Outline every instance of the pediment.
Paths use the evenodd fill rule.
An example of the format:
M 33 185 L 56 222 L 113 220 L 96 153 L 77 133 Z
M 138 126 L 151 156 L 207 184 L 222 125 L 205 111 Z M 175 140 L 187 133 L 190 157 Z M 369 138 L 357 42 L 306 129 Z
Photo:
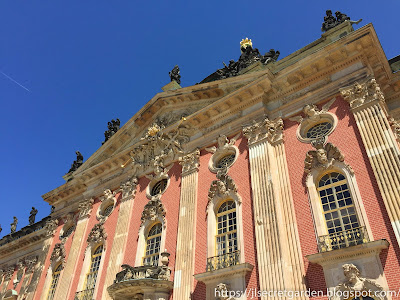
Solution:
M 221 99 L 228 97 L 236 91 L 241 89 L 261 75 L 257 76 L 253 75 L 237 76 L 239 77 L 205 84 L 201 84 L 177 90 L 160 93 L 153 98 L 124 125 L 105 143 L 73 173 L 73 177 L 115 156 L 120 154 L 122 157 L 119 163 L 123 165 L 123 160 L 129 159 L 129 150 L 136 144 L 140 144 L 142 139 L 146 134 L 149 127 L 154 123 L 161 125 L 168 131 L 182 123 L 182 118 L 189 118 L 193 115 L 210 107 Z

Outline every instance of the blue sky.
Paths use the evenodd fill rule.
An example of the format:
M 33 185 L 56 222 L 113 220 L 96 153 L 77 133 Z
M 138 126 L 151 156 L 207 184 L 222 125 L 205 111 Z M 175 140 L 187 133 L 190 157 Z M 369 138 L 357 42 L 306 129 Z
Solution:
M 254 46 L 264 53 L 271 48 L 281 51 L 280 59 L 321 37 L 320 29 L 326 9 L 342 11 L 355 20 L 363 17 L 363 22 L 354 28 L 373 23 L 387 57 L 392 58 L 400 53 L 398 15 L 400 4 L 398 0 L 378 1 L 234 1 L 97 1 L 0 1 L 0 97 L 2 122 L 0 156 L 2 160 L 0 171 L 1 202 L 0 223 L 3 228 L 0 238 L 10 232 L 10 224 L 14 215 L 19 219 L 18 229 L 28 224 L 28 215 L 33 205 L 39 210 L 37 221 L 50 213 L 49 206 L 40 196 L 65 183 L 62 178 L 75 158 L 75 151 L 80 150 L 85 160 L 101 146 L 108 121 L 118 117 L 123 125 L 169 81 L 168 73 L 176 63 L 180 66 L 183 86 L 189 86 L 199 82 L 231 59 L 237 60 L 240 54 L 239 43 L 242 38 L 251 37 Z

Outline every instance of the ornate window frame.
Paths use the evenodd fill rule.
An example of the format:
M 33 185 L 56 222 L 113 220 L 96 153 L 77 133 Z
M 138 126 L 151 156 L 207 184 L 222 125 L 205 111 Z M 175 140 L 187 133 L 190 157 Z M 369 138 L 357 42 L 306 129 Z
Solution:
M 365 226 L 370 240 L 373 241 L 373 235 L 367 217 L 365 209 L 354 173 L 350 167 L 343 162 L 335 160 L 330 167 L 326 170 L 312 169 L 306 179 L 306 184 L 308 191 L 308 196 L 313 218 L 317 241 L 320 236 L 328 235 L 328 231 L 326 226 L 326 222 L 322 208 L 321 200 L 317 188 L 319 180 L 326 174 L 332 172 L 337 172 L 343 174 L 347 181 L 348 186 L 354 205 L 360 224 L 360 226 Z
M 71 212 L 72 213 L 68 213 L 66 217 L 64 219 L 64 224 L 61 230 L 59 236 L 60 240 L 66 238 L 67 238 L 73 234 L 73 232 L 67 236 L 64 236 L 65 233 L 68 232 L 69 229 L 73 227 L 75 232 L 76 226 L 76 218 L 75 214 Z
M 104 219 L 98 223 L 94 225 L 89 234 L 87 238 L 87 245 L 84 256 L 84 259 L 81 270 L 81 274 L 77 288 L 77 291 L 82 291 L 86 286 L 86 276 L 90 267 L 93 254 L 98 247 L 102 245 L 103 246 L 102 255 L 98 271 L 98 275 L 93 295 L 93 298 L 96 299 L 97 292 L 100 284 L 97 284 L 99 281 L 104 267 L 107 248 L 107 242 L 106 244 L 107 234 L 105 231 L 104 224 Z
M 162 229 L 160 249 L 160 254 L 164 252 L 166 240 L 166 224 L 165 219 L 160 216 L 157 216 L 156 218 L 152 220 L 152 219 L 145 220 L 142 224 L 139 230 L 138 237 L 138 242 L 135 261 L 135 267 L 142 266 L 143 266 L 143 259 L 145 255 L 146 247 L 146 243 L 149 232 L 152 227 L 158 223 L 162 224 Z M 161 256 L 160 255 L 159 260 L 160 260 Z
M 103 219 L 105 220 L 111 215 L 114 210 L 116 206 L 117 201 L 115 195 L 116 195 L 116 191 L 112 192 L 110 189 L 106 189 L 105 191 L 104 189 L 103 195 L 104 196 L 100 197 L 101 203 L 98 209 L 97 208 L 96 216 L 97 220 L 101 220 Z M 105 210 L 112 205 L 112 209 L 109 215 L 104 215 Z
M 213 153 L 209 161 L 208 166 L 209 170 L 213 173 L 217 173 L 222 168 L 218 168 L 217 165 L 220 160 L 226 156 L 230 155 L 234 155 L 233 162 L 226 168 L 228 169 L 235 163 L 239 156 L 239 151 L 238 147 L 234 145 L 237 139 L 240 135 L 240 133 L 234 137 L 229 140 L 225 135 L 221 134 L 219 136 L 217 139 L 217 147 L 214 146 L 206 149 L 206 151 Z
M 54 270 L 54 271 L 52 270 L 51 274 L 46 274 L 51 278 L 50 283 L 47 289 L 46 298 L 46 300 L 51 299 L 55 299 L 56 291 L 57 293 L 58 284 L 60 280 L 61 274 L 64 268 L 63 267 L 61 262 L 55 265 Z M 57 281 L 54 288 L 53 289 L 51 288 L 56 275 L 58 275 L 57 279 L 56 279 Z M 51 290 L 52 292 L 54 289 L 54 293 L 53 293 L 51 298 L 49 298 Z M 57 269 L 60 268 L 60 269 L 58 272 Z
M 235 202 L 236 210 L 236 214 L 237 236 L 238 249 L 240 253 L 239 263 L 245 263 L 244 248 L 243 229 L 242 208 L 241 204 L 242 200 L 235 190 L 230 190 L 225 194 L 217 193 L 211 197 L 209 196 L 209 201 L 207 207 L 207 258 L 213 257 L 217 255 L 216 249 L 217 249 L 216 241 L 217 225 L 217 215 L 218 209 L 224 201 L 232 200 Z
M 53 277 L 53 273 L 60 265 L 62 269 L 60 270 L 59 281 L 62 276 L 63 276 L 64 267 L 66 260 L 65 262 L 66 253 L 64 245 L 66 239 L 63 239 L 61 243 L 59 243 L 55 244 L 52 252 L 50 258 L 50 263 L 49 267 L 47 271 L 45 282 L 43 287 L 43 291 L 47 291 L 46 296 L 46 300 L 48 295 L 48 294 Z M 58 299 L 56 298 L 57 294 L 57 290 L 56 289 L 53 300 L 54 299 Z

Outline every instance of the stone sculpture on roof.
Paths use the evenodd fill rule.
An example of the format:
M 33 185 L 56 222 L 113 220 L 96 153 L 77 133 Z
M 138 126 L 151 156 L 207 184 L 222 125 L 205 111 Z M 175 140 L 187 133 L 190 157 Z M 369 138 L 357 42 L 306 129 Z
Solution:
M 69 169 L 68 173 L 76 171 L 83 163 L 83 158 L 82 154 L 78 151 L 76 151 L 76 155 L 77 157 L 72 164 L 70 170 Z

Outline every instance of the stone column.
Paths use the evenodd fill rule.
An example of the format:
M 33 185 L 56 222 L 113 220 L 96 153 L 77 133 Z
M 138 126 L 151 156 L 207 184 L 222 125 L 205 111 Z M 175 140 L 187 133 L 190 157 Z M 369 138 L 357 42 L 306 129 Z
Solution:
M 388 214 L 398 243 L 400 245 L 400 163 L 400 152 L 398 143 L 387 118 L 387 111 L 384 97 L 375 79 L 369 79 L 362 83 L 355 83 L 353 86 L 341 89 L 341 94 L 349 103 L 352 110 L 362 139 L 376 179 Z
M 256 122 L 244 128 L 243 131 L 248 140 L 251 182 L 255 223 L 255 228 L 260 289 L 268 291 L 293 290 L 300 291 L 306 289 L 303 280 L 304 270 L 292 198 L 283 140 L 283 123 L 282 119 L 271 121 L 266 118 L 262 121 Z
M 196 216 L 198 176 L 199 160 L 200 152 L 197 148 L 195 151 L 182 157 L 179 162 L 182 166 L 180 206 L 178 229 L 176 254 L 174 284 L 174 300 L 184 300 L 191 299 L 191 294 L 193 290 L 194 274 L 194 255 Z
M 128 233 L 129 222 L 131 218 L 133 212 L 133 208 L 134 200 L 136 193 L 136 189 L 138 181 L 137 178 L 133 178 L 121 185 L 122 197 L 120 202 L 118 219 L 110 255 L 107 267 L 106 275 L 105 284 L 103 291 L 102 299 L 112 299 L 109 295 L 107 291 L 107 287 L 113 284 L 116 275 L 120 270 L 122 262 L 123 264 L 124 251 L 126 244 Z
M 77 264 L 82 262 L 78 262 L 78 256 L 81 250 L 83 245 L 82 240 L 84 236 L 90 214 L 91 212 L 94 199 L 91 198 L 80 203 L 79 208 L 79 218 L 75 230 L 70 250 L 68 254 L 68 258 L 64 266 L 64 271 L 63 269 L 62 275 L 59 281 L 56 293 L 54 299 L 70 299 L 71 297 L 76 291 L 70 291 L 70 284 L 72 284 L 71 278 L 73 278 L 77 275 L 76 272 Z

